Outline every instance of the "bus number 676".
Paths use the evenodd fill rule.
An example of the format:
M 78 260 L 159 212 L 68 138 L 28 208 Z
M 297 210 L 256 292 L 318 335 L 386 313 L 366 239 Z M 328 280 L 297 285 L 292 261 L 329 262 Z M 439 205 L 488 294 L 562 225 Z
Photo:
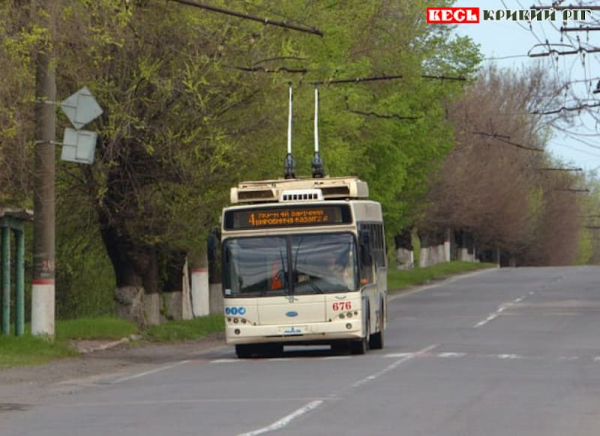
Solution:
M 350 301 L 346 301 L 348 302 L 337 302 L 333 303 L 332 308 L 335 311 L 346 310 L 350 310 L 352 309 L 352 305 Z

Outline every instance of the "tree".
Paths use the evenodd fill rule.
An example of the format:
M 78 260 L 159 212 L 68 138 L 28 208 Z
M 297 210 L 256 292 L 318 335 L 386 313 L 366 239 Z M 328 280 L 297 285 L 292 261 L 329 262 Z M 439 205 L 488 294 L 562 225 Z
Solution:
M 172 289 L 186 256 L 203 252 L 208 230 L 217 225 L 221 207 L 227 203 L 228 188 L 243 178 L 270 178 L 280 175 L 285 149 L 286 98 L 288 82 L 292 81 L 296 90 L 294 151 L 300 175 L 308 173 L 312 153 L 312 87 L 322 81 L 321 137 L 326 171 L 332 175 L 355 174 L 370 182 L 375 199 L 383 201 L 390 235 L 402 227 L 410 209 L 427 186 L 428 174 L 452 145 L 452 128 L 446 120 L 443 103 L 458 97 L 463 83 L 422 77 L 471 74 L 479 60 L 475 46 L 468 40 L 449 38 L 449 28 L 424 24 L 426 2 L 310 2 L 287 0 L 274 7 L 257 1 L 238 6 L 242 12 L 275 16 L 325 30 L 325 38 L 264 25 L 171 3 L 148 1 L 97 0 L 64 0 L 57 46 L 59 96 L 66 96 L 87 84 L 105 110 L 102 118 L 91 127 L 100 133 L 95 164 L 89 167 L 61 164 L 59 171 L 59 219 L 72 230 L 60 234 L 73 239 L 78 229 L 88 225 L 91 210 L 97 218 L 99 232 L 115 272 L 117 297 L 139 323 L 158 322 L 158 293 Z M 331 83 L 337 78 L 400 75 L 402 79 L 339 86 Z M 153 303 L 144 310 L 144 299 Z
M 484 72 L 478 81 L 469 88 L 464 98 L 453 107 L 452 111 L 457 133 L 457 146 L 448 156 L 435 184 L 430 189 L 427 197 L 430 205 L 421 225 L 427 228 L 439 228 L 443 226 L 472 233 L 483 247 L 499 249 L 527 264 L 562 264 L 573 262 L 578 237 L 579 207 L 575 196 L 567 191 L 578 185 L 577 177 L 562 171 L 543 171 L 549 167 L 560 166 L 544 153 L 544 146 L 549 137 L 548 118 L 533 114 L 555 104 L 563 90 L 550 80 L 542 68 L 533 68 L 519 74 L 498 70 L 492 67 Z

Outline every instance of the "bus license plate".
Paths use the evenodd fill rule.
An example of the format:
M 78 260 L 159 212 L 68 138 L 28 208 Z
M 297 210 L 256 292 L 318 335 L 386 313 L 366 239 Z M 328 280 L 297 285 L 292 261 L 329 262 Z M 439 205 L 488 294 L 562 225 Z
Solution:
M 279 330 L 283 335 L 300 335 L 304 334 L 307 330 L 307 326 L 288 326 L 284 327 L 280 327 Z

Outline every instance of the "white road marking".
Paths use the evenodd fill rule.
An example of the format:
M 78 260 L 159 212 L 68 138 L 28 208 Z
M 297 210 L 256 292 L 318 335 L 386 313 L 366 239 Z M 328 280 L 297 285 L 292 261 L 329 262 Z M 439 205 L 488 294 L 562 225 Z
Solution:
M 495 357 L 497 357 L 501 359 L 522 359 L 522 356 L 521 356 L 514 354 L 500 354 Z
M 465 357 L 466 355 L 466 353 L 447 352 L 443 352 L 445 353 L 438 353 L 437 356 L 439 357 L 446 358 L 450 358 Z
M 577 356 L 562 356 L 557 360 L 562 361 L 574 361 L 579 360 L 579 357 Z
M 435 344 L 414 353 L 405 356 L 401 358 L 387 367 L 382 370 L 354 383 L 351 388 L 354 388 L 363 385 L 380 377 L 405 362 L 415 357 L 423 355 L 434 349 L 439 346 L 439 344 Z
M 390 358 L 403 358 L 409 356 L 414 356 L 414 353 L 391 353 L 383 356 L 383 357 Z
M 474 326 L 475 328 L 480 327 L 484 325 L 498 317 L 498 314 L 492 314 L 487 318 L 479 322 Z
M 580 360 L 586 361 L 600 362 L 600 356 L 545 356 L 523 355 L 510 353 L 488 354 L 457 352 L 448 351 L 435 353 L 430 353 L 430 351 L 440 345 L 435 345 L 419 351 L 381 354 L 377 355 L 369 355 L 370 358 L 400 359 L 383 370 L 377 373 L 371 375 L 353 384 L 352 388 L 359 386 L 369 381 L 374 380 L 402 363 L 415 357 L 456 358 L 463 358 L 467 357 L 474 358 L 499 359 L 506 360 L 539 360 L 565 362 L 570 362 Z M 311 360 L 349 360 L 355 357 L 347 354 L 338 356 L 313 357 Z M 219 359 L 205 362 L 209 363 L 246 363 L 250 361 L 244 359 Z M 287 362 L 299 361 L 297 358 L 275 358 L 273 359 L 264 359 L 264 361 Z M 148 373 L 143 373 L 138 375 L 124 378 L 125 379 L 145 375 Z M 154 372 L 168 368 L 168 367 L 156 369 Z
M 254 436 L 278 430 L 286 426 L 292 421 L 297 418 L 308 413 L 317 408 L 325 402 L 322 400 L 317 400 L 311 402 L 299 409 L 268 426 L 251 432 L 241 434 L 237 436 Z M 371 375 L 355 383 L 351 386 L 351 389 L 360 386 L 369 382 L 375 380 L 405 362 L 415 357 L 423 355 L 439 346 L 437 343 L 414 353 L 408 353 L 398 360 L 382 370 Z
M 519 303 L 524 300 L 527 296 L 522 296 L 508 303 L 504 303 L 500 305 L 496 311 L 483 320 L 474 325 L 473 327 L 476 328 L 480 327 L 494 320 L 507 309 Z
M 334 397 L 324 398 L 307 398 L 303 397 L 293 398 L 211 398 L 183 399 L 152 400 L 105 402 L 92 402 L 88 403 L 82 402 L 78 402 L 74 404 L 56 404 L 51 407 L 64 407 L 68 408 L 79 407 L 114 407 L 154 405 L 194 404 L 211 403 L 246 403 L 271 402 L 326 401 L 334 401 L 338 399 Z
M 123 377 L 115 380 L 110 383 L 115 384 L 134 379 L 142 377 L 159 372 L 165 370 L 173 368 L 190 362 L 190 360 L 185 360 L 173 364 L 164 366 L 140 373 L 129 376 Z
M 273 431 L 278 430 L 288 425 L 290 422 L 299 417 L 306 414 L 320 406 L 324 402 L 321 400 L 311 402 L 299 409 L 268 426 L 257 430 L 246 433 L 241 434 L 238 436 L 254 436 Z

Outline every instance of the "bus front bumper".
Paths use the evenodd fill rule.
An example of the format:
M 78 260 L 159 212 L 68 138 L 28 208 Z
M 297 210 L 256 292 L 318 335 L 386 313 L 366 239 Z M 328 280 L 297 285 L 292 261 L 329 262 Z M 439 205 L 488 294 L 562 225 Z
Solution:
M 279 325 L 257 326 L 245 324 L 226 325 L 226 343 L 231 344 L 285 343 L 325 343 L 337 340 L 348 340 L 359 339 L 363 337 L 362 323 L 359 317 L 358 319 L 318 323 L 300 323 L 296 325 Z

